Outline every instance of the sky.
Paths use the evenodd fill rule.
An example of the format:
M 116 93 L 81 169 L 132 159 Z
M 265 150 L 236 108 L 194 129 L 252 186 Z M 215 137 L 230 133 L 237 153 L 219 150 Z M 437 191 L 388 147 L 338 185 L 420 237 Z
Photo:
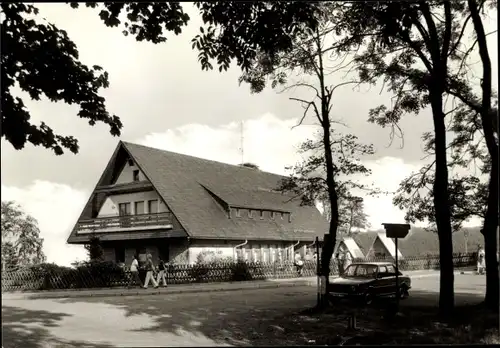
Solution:
M 51 151 L 28 144 L 22 151 L 16 151 L 2 137 L 1 144 L 1 201 L 13 200 L 22 206 L 23 210 L 38 220 L 48 261 L 66 265 L 86 257 L 83 247 L 67 245 L 66 240 L 114 149 L 120 139 L 153 147 L 233 164 L 242 163 L 241 140 L 243 134 L 243 161 L 255 163 L 263 170 L 285 175 L 285 167 L 296 164 L 301 159 L 296 150 L 300 143 L 313 135 L 318 129 L 309 118 L 305 120 L 304 125 L 292 129 L 304 112 L 301 106 L 288 98 L 299 95 L 301 91 L 279 93 L 269 88 L 258 94 L 251 94 L 248 86 L 238 84 L 239 69 L 235 67 L 224 73 L 202 71 L 190 43 L 201 24 L 199 17 L 188 4 L 186 8 L 191 17 L 190 23 L 179 37 L 171 34 L 165 44 L 138 43 L 131 37 L 124 37 L 119 28 L 106 28 L 95 10 L 82 7 L 77 11 L 64 4 L 37 4 L 40 10 L 39 16 L 65 30 L 78 47 L 81 61 L 89 65 L 100 64 L 110 75 L 110 88 L 103 91 L 109 112 L 119 115 L 124 125 L 121 138 L 111 136 L 107 127 L 99 124 L 93 127 L 75 116 L 78 108 L 61 103 L 53 103 L 47 100 L 33 101 L 18 91 L 31 113 L 33 122 L 45 121 L 57 132 L 74 136 L 79 140 L 80 150 L 77 155 L 68 152 L 62 156 L 55 156 Z M 363 159 L 363 163 L 374 173 L 366 182 L 373 182 L 384 191 L 395 191 L 400 181 L 421 166 L 423 154 L 420 138 L 421 134 L 432 129 L 431 113 L 426 109 L 418 115 L 405 117 L 400 124 L 404 134 L 404 146 L 397 140 L 389 145 L 389 130 L 366 122 L 369 109 L 390 101 L 390 95 L 373 88 L 353 89 L 348 86 L 337 89 L 333 99 L 333 116 L 349 125 L 344 131 L 356 134 L 363 143 L 373 143 L 377 154 Z M 365 208 L 372 226 L 377 229 L 382 222 L 403 222 L 404 213 L 391 205 L 392 195 L 377 198 L 365 197 Z M 489 41 L 493 68 L 498 66 L 496 37 Z M 487 25 L 496 28 L 496 14 Z

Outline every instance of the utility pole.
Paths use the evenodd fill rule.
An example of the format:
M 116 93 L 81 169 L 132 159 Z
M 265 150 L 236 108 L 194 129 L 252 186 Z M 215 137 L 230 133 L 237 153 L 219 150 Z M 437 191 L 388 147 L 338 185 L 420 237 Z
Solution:
M 244 121 L 241 121 L 240 134 L 240 146 L 241 160 L 241 164 L 245 163 L 244 162 Z

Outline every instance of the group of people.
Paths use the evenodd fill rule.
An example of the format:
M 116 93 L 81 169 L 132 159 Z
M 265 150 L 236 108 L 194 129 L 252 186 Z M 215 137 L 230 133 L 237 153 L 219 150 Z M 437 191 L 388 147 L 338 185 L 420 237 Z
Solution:
M 158 263 L 158 267 L 155 267 L 152 255 L 148 253 L 146 256 L 146 260 L 141 269 L 138 259 L 138 255 L 133 255 L 133 260 L 130 267 L 131 275 L 132 275 L 129 282 L 128 287 L 132 287 L 134 285 L 141 285 L 142 288 L 147 289 L 150 283 L 153 283 L 154 288 L 158 288 L 161 282 L 165 288 L 167 286 L 166 275 L 166 269 L 164 261 L 160 257 Z M 139 273 L 142 269 L 146 272 L 144 284 L 143 284 Z M 157 274 L 155 279 L 155 273 Z

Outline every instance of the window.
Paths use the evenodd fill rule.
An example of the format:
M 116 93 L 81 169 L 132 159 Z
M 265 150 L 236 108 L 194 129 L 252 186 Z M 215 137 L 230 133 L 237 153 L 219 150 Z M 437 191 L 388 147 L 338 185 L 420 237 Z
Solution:
M 115 247 L 115 259 L 116 263 L 125 263 L 125 248 L 121 247 L 117 247 L 116 249 Z
M 131 215 L 131 203 L 119 203 L 119 216 L 122 216 Z
M 235 213 L 236 217 L 241 217 L 241 210 L 237 208 L 236 210 L 235 208 Z
M 264 211 L 262 210 L 260 210 L 260 219 L 264 219 Z
M 128 162 L 129 167 L 130 166 L 134 166 L 134 163 L 132 159 L 129 159 Z
M 395 267 L 391 265 L 388 265 L 387 268 L 387 273 L 391 275 L 395 275 L 396 273 Z
M 145 208 L 144 201 L 138 201 L 140 202 L 135 202 L 135 214 L 137 215 L 144 214 L 145 212 Z
M 280 213 L 280 218 L 283 219 L 284 215 L 284 213 L 280 212 L 279 215 Z
M 251 218 L 253 218 L 253 210 L 249 209 L 248 213 L 248 217 Z
M 275 218 L 276 213 L 274 212 L 275 211 L 271 212 L 271 219 L 274 220 Z
M 148 203 L 148 211 L 150 214 L 154 214 L 158 213 L 158 200 L 149 200 Z
M 133 180 L 134 182 L 139 181 L 139 170 L 134 170 L 133 173 Z

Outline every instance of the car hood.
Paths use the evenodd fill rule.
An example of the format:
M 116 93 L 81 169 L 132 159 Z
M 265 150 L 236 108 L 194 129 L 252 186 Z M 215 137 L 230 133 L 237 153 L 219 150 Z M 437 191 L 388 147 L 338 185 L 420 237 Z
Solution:
M 334 285 L 337 284 L 343 284 L 352 285 L 363 284 L 371 282 L 374 279 L 366 278 L 344 277 L 338 277 L 340 278 L 335 278 L 330 281 L 330 284 Z

